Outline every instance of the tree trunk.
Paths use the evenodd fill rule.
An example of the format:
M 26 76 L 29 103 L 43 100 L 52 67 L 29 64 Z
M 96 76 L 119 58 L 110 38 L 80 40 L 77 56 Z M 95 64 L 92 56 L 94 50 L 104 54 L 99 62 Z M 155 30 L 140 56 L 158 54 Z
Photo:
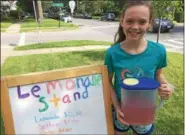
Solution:
M 43 13 L 41 0 L 37 0 L 36 4 L 37 2 L 36 6 L 37 4 L 36 8 L 37 6 L 37 15 L 38 19 L 37 17 L 39 23 L 41 23 L 43 20 Z

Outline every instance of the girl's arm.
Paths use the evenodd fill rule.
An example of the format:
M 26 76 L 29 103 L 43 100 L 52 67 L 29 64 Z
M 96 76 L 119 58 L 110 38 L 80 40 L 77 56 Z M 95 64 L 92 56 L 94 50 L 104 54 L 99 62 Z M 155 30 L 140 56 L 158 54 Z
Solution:
M 164 76 L 163 71 L 162 69 L 158 69 L 156 73 L 156 79 L 159 81 L 160 85 L 159 90 L 159 94 L 162 99 L 168 99 L 172 94 L 174 87 L 172 85 L 168 84 L 168 83 Z
M 117 97 L 112 83 L 113 74 L 111 75 L 109 75 L 109 80 L 111 93 L 111 97 L 114 107 L 116 110 L 120 109 L 120 105 L 117 99 Z
M 124 118 L 124 114 L 122 113 L 120 105 L 117 99 L 117 97 L 113 86 L 112 81 L 113 75 L 109 75 L 109 80 L 111 93 L 111 97 L 114 107 L 116 111 L 117 119 L 121 122 L 126 125 L 128 125 L 130 124 L 125 121 L 124 120 L 123 116 Z
M 165 77 L 163 73 L 163 70 L 162 69 L 158 69 L 156 72 L 156 78 L 159 82 L 161 84 L 168 84 L 167 79 L 166 81 Z

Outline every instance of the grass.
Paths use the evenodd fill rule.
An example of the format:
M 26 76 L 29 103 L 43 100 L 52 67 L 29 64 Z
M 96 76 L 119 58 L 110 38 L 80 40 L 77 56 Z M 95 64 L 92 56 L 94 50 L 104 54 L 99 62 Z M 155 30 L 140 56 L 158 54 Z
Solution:
M 183 55 L 174 53 L 169 53 L 168 64 L 169 64 L 167 68 L 164 73 L 168 81 L 175 86 L 175 91 L 171 99 L 168 100 L 163 108 L 159 110 L 157 114 L 158 116 L 156 120 L 157 126 L 156 124 L 157 132 L 158 134 L 165 135 L 173 134 L 176 135 L 183 135 L 184 133 L 184 115 L 183 117 L 184 111 L 184 82 L 183 71 L 184 67 L 183 60 Z
M 39 23 L 36 23 L 35 19 L 31 18 L 27 18 L 21 26 L 21 32 L 36 31 L 37 31 L 38 27 L 40 31 L 41 30 L 43 31 L 50 30 L 48 31 L 53 30 L 61 30 L 76 29 L 79 27 L 75 25 L 70 23 L 66 23 L 62 21 L 60 21 L 60 29 L 59 26 L 59 22 L 58 20 L 50 19 L 44 19 L 42 23 L 38 24 Z
M 59 53 L 49 54 L 35 55 L 23 56 L 9 57 L 5 62 L 1 70 L 2 76 L 12 75 L 27 74 L 25 73 L 44 71 L 52 70 L 71 67 L 75 67 L 85 65 L 99 64 L 103 64 L 104 54 L 105 56 L 105 51 L 98 51 L 77 52 L 65 53 Z M 183 81 L 184 83 L 183 72 L 183 55 L 175 53 L 168 53 L 168 66 L 164 71 L 164 73 L 167 79 L 171 84 L 175 85 L 175 91 L 173 95 L 170 99 L 166 101 L 166 103 L 163 108 L 158 111 L 157 110 L 156 119 L 156 129 L 153 135 L 172 135 L 170 134 L 178 135 L 182 135 L 184 132 L 184 121 L 183 123 L 184 106 Z M 4 132 L 3 128 L 0 133 L 3 134 Z
M 1 22 L 1 28 L 8 28 L 11 24 L 12 26 L 12 22 L 8 21 L 6 22 Z
M 100 20 L 101 18 L 101 16 L 92 16 L 92 19 L 95 19 Z
M 42 43 L 38 44 L 34 44 L 22 46 L 18 46 L 13 49 L 18 50 L 23 50 L 38 49 L 48 48 L 61 47 L 71 47 L 78 46 L 93 45 L 110 45 L 113 43 L 106 41 L 102 41 L 86 40 L 69 40 L 69 41 L 53 42 Z
M 12 18 L 8 18 L 2 21 L 1 22 L 1 32 L 5 32 L 7 28 L 15 22 L 18 21 L 16 19 Z

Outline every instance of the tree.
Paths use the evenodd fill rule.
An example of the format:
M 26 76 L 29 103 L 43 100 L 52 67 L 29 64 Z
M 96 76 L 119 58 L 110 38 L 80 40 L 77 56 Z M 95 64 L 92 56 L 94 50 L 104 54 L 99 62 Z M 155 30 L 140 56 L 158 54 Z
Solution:
M 36 5 L 37 9 L 36 7 L 37 15 L 38 18 L 37 19 L 40 24 L 43 20 L 43 13 L 41 0 L 38 0 L 36 1 Z
M 165 0 L 161 1 L 163 0 L 153 0 L 152 3 L 154 8 L 156 12 L 155 13 L 155 17 L 158 18 L 159 18 L 159 24 L 157 37 L 157 41 L 158 43 L 161 29 L 161 20 L 165 18 L 171 19 L 168 17 L 173 16 L 174 11 L 177 10 L 182 10 L 182 1 L 178 0 L 180 1 L 175 1 Z M 173 17 L 170 18 L 173 19 Z
M 24 11 L 25 13 L 27 10 L 27 8 L 28 2 L 24 0 L 17 0 L 17 3 L 16 4 L 19 9 Z
M 14 5 L 15 1 L 9 0 L 5 0 L 7 1 L 1 1 L 1 12 L 5 14 L 4 15 L 8 16 L 10 12 L 13 5 Z
M 34 1 L 36 9 L 37 13 L 36 11 L 37 15 L 37 20 L 40 20 L 42 23 L 43 17 L 42 4 L 41 0 L 17 0 L 17 6 L 20 11 L 28 12 L 32 12 L 30 13 L 34 14 L 33 5 L 33 1 Z
M 77 4 L 76 11 L 76 12 L 83 13 L 87 12 L 88 13 L 97 14 L 99 15 L 106 12 L 119 12 L 119 9 L 116 4 L 117 3 L 116 0 L 76 0 L 76 6 Z
M 50 7 L 51 7 L 53 2 L 51 1 L 42 1 L 42 8 L 44 12 L 47 12 Z
M 6 3 L 2 1 L 1 2 L 1 21 L 3 17 L 6 16 L 7 18 L 8 15 L 9 5 L 6 1 Z
M 15 3 L 16 2 L 12 0 L 8 0 L 9 6 L 9 12 L 10 12 L 12 7 Z

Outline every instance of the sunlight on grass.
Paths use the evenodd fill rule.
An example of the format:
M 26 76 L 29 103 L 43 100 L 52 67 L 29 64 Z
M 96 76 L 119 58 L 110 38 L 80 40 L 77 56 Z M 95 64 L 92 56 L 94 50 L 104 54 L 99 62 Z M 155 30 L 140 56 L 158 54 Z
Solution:
M 2 22 L 1 24 L 1 28 L 7 28 L 11 25 L 13 24 L 10 22 Z
M 112 43 L 107 41 L 103 41 L 87 40 L 67 40 L 65 41 L 55 42 L 51 42 L 36 44 L 27 45 L 23 46 L 18 46 L 13 49 L 16 50 L 23 50 L 38 49 L 48 48 L 63 47 L 70 47 L 79 46 L 94 45 L 111 45 Z
M 20 20 L 10 17 L 9 18 L 5 18 L 7 19 L 1 21 L 1 32 L 7 31 L 6 30 L 7 28 L 14 23 L 19 21 Z
M 12 25 L 12 22 L 1 22 L 1 32 L 5 32 L 7 28 L 11 25 Z
M 43 22 L 42 21 L 39 25 L 35 20 L 35 19 L 32 18 L 28 18 L 28 20 L 27 18 L 21 26 L 21 32 L 36 31 L 38 26 L 39 28 L 39 30 L 50 30 L 54 29 L 55 30 L 57 28 L 59 30 L 76 29 L 78 28 L 79 27 L 71 23 L 66 23 L 62 21 L 60 21 L 60 29 L 59 26 L 59 22 L 58 20 L 50 19 L 44 19 Z

